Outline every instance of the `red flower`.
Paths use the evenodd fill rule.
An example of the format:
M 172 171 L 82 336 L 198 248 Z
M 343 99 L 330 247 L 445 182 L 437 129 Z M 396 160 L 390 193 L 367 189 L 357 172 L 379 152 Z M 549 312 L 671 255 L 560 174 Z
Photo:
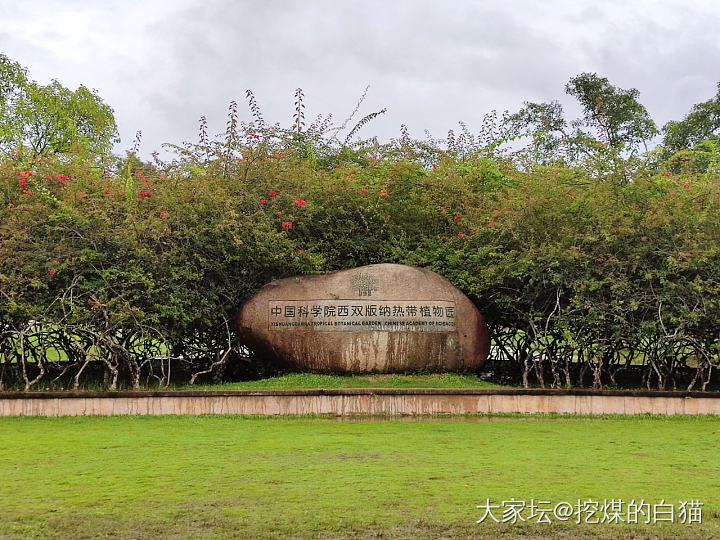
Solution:
M 634 202 L 631 206 L 632 209 L 636 209 L 636 205 Z
M 165 210 L 164 210 L 159 213 L 159 215 L 164 219 L 165 219 L 169 216 L 169 212 Z
M 282 210 L 279 210 L 277 213 L 278 217 L 279 216 L 283 214 Z
M 455 215 L 453 218 L 454 221 L 457 222 L 460 220 L 461 216 L 459 215 Z
M 684 183 L 683 186 L 685 189 L 689 189 L 690 188 L 690 184 L 688 183 Z
M 263 205 L 267 203 L 267 199 L 262 199 L 259 201 L 261 202 L 259 203 Z
M 671 175 L 671 173 L 669 172 L 665 172 L 665 176 L 668 177 L 672 176 Z
M 69 179 L 69 177 L 65 175 L 57 175 L 57 180 L 61 182 L 68 181 Z
M 388 196 L 388 194 L 387 190 L 381 189 L 380 192 L 380 194 L 386 197 Z
M 105 190 L 105 192 L 103 192 L 107 195 L 108 195 L 112 194 L 112 190 Z
M 274 197 L 276 195 L 276 191 L 272 190 L 268 192 L 270 197 Z
M 377 155 L 375 155 L 371 157 L 369 161 L 370 161 L 371 164 L 375 164 L 378 160 L 378 159 Z
M 387 219 L 391 219 L 391 215 L 387 215 Z
M 148 190 L 143 190 L 145 191 L 140 192 L 140 196 L 143 197 L 152 197 L 152 193 Z
M 27 184 L 26 179 L 22 177 L 21 177 L 19 181 L 19 184 L 22 189 L 26 188 Z
M 49 274 L 52 275 L 54 275 L 56 272 L 56 270 L 52 268 L 49 270 Z
M 458 231 L 457 235 L 458 237 L 462 237 L 463 235 L 463 231 Z
M 437 171 L 438 167 L 437 165 L 434 165 L 432 169 L 433 171 Z
M 281 226 L 283 230 L 287 231 L 291 229 L 292 229 L 293 222 L 291 221 L 285 221 L 287 222 L 283 222 Z
M 360 188 L 362 189 L 358 189 L 358 193 L 367 193 L 368 191 L 368 189 L 366 188 Z
M 295 199 L 298 207 L 305 207 L 307 202 L 302 199 L 297 197 Z
M 274 156 L 278 159 L 280 159 L 284 158 L 284 154 L 283 153 L 279 153 Z

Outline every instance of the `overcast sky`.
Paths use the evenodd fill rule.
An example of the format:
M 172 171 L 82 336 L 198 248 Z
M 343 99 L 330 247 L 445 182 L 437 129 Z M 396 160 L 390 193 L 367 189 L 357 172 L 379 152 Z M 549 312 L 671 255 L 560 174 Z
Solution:
M 253 89 L 267 121 L 291 125 L 294 89 L 303 87 L 308 118 L 330 112 L 341 122 L 353 108 L 366 85 L 371 86 L 361 114 L 388 107 L 388 114 L 366 126 L 363 136 L 397 137 L 400 124 L 406 123 L 412 136 L 423 137 L 425 128 L 440 139 L 462 119 L 472 131 L 479 131 L 483 115 L 492 109 L 516 111 L 524 101 L 561 100 L 570 118 L 579 111 L 563 89 L 569 78 L 582 72 L 596 72 L 622 88 L 638 88 L 641 100 L 660 127 L 669 119 L 680 119 L 693 104 L 713 97 L 720 77 L 720 1 L 575 1 L 345 0 L 55 0 L 0 0 L 0 51 L 27 68 L 31 78 L 44 83 L 54 78 L 73 89 L 81 84 L 94 88 L 114 108 L 123 141 L 116 150 L 130 149 L 135 131 L 143 130 L 142 156 L 146 157 L 164 142 L 196 141 L 199 116 L 207 115 L 211 133 L 223 132 L 228 101 L 238 100 L 242 118 L 249 119 L 244 90 Z

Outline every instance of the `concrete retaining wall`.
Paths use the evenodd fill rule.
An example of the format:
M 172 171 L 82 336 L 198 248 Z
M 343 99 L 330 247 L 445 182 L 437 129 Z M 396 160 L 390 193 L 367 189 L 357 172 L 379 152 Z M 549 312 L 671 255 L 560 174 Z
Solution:
M 131 392 L 87 392 L 83 393 L 43 392 L 0 392 L 0 416 L 158 415 L 213 414 L 265 415 L 327 414 L 332 415 L 409 415 L 491 413 L 648 414 L 720 415 L 720 393 L 672 392 L 609 392 L 484 389 L 321 389 L 315 390 Z

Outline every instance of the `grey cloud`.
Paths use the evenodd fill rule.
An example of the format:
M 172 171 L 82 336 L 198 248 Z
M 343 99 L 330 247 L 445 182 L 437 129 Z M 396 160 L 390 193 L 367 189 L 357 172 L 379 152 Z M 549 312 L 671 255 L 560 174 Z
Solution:
M 417 136 L 427 127 L 438 137 L 464 119 L 471 129 L 478 130 L 484 114 L 492 109 L 518 109 L 524 101 L 561 100 L 570 117 L 578 112 L 576 103 L 563 93 L 566 81 L 582 71 L 596 71 L 620 87 L 635 87 L 658 124 L 685 114 L 693 103 L 713 96 L 719 75 L 720 45 L 714 35 L 720 19 L 720 6 L 712 2 L 656 1 L 620 2 L 506 0 L 502 3 L 423 0 L 364 1 L 310 0 L 299 2 L 289 0 L 239 1 L 160 0 L 151 3 L 110 1 L 91 5 L 75 0 L 61 4 L 42 2 L 27 12 L 13 6 L 9 19 L 27 25 L 47 11 L 84 12 L 92 24 L 83 40 L 84 52 L 77 60 L 59 59 L 31 40 L 13 42 L 0 36 L 0 48 L 35 71 L 50 72 L 61 80 L 88 80 L 115 108 L 127 147 L 136 129 L 143 129 L 148 153 L 161 143 L 195 139 L 199 115 L 207 115 L 212 132 L 223 130 L 227 105 L 231 98 L 243 102 L 246 88 L 253 88 L 268 120 L 290 124 L 294 88 L 304 87 L 309 117 L 331 111 L 339 121 L 351 110 L 366 84 L 373 85 L 363 112 L 389 107 L 388 115 L 368 126 L 365 133 L 397 137 L 399 124 L 406 123 Z M 250 116 L 241 102 L 242 116 Z

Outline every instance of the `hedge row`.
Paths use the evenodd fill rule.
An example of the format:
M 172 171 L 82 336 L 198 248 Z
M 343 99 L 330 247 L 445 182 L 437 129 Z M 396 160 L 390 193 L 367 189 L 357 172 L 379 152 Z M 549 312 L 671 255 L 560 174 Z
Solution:
M 173 163 L 143 163 L 130 155 L 113 170 L 100 170 L 85 160 L 49 155 L 31 160 L 7 159 L 0 167 L 0 387 L 150 386 L 230 377 L 268 369 L 264 359 L 255 357 L 234 334 L 231 321 L 240 303 L 273 278 L 324 272 L 383 261 L 425 266 L 447 277 L 476 303 L 489 322 L 493 339 L 493 360 L 512 362 L 525 386 L 619 385 L 622 371 L 642 366 L 642 384 L 650 388 L 706 388 L 717 365 L 720 330 L 720 178 L 716 173 L 678 173 L 659 164 L 640 167 L 614 161 L 605 173 L 598 167 L 521 167 L 511 160 L 481 152 L 461 156 L 401 141 L 390 147 L 326 153 L 296 140 L 249 133 L 224 151 L 218 146 L 188 146 Z

